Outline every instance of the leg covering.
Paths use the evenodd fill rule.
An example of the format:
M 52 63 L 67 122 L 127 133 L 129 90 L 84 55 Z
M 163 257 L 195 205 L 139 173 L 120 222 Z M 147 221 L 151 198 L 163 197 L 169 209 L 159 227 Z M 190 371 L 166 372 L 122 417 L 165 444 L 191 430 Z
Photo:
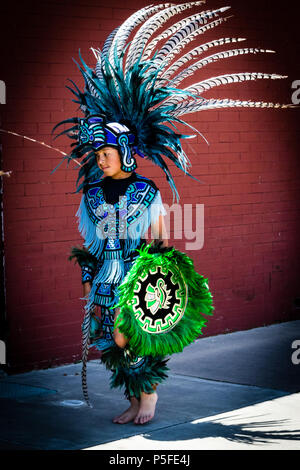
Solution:
M 83 352 L 82 359 L 83 363 L 82 372 L 82 385 L 84 397 L 87 403 L 91 406 L 89 400 L 86 379 L 86 368 L 88 349 L 93 346 L 102 351 L 102 355 L 101 360 L 107 369 L 112 371 L 112 375 L 110 381 L 111 388 L 125 388 L 125 397 L 128 399 L 133 396 L 140 400 L 141 392 L 149 393 L 154 393 L 157 385 L 167 378 L 166 372 L 169 370 L 165 363 L 169 360 L 162 356 L 158 356 L 154 357 L 150 356 L 139 357 L 134 355 L 128 348 L 124 349 L 118 347 L 114 341 L 113 337 L 114 315 L 114 311 L 101 306 L 101 320 L 95 315 L 86 310 L 86 313 L 82 327 L 83 335 Z
M 166 364 L 168 360 L 163 357 L 153 357 L 149 356 L 141 357 L 135 357 L 130 353 L 128 349 L 124 350 L 116 346 L 106 351 L 102 354 L 102 362 L 105 364 L 106 368 L 111 370 L 112 374 L 110 382 L 111 388 L 116 388 L 125 387 L 125 395 L 128 400 L 132 395 L 139 399 L 142 392 L 149 393 L 154 393 L 157 385 L 167 378 L 167 373 L 168 368 Z

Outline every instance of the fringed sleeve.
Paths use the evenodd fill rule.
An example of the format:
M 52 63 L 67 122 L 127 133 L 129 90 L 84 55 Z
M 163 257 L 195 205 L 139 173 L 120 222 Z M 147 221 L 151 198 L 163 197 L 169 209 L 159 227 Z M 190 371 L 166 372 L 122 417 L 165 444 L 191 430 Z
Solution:
M 95 214 L 91 210 L 87 200 L 87 196 L 85 193 L 82 197 L 80 205 L 76 215 L 78 218 L 78 227 L 79 231 L 84 239 L 84 246 L 89 250 L 91 254 L 98 257 L 103 251 L 104 245 L 105 240 L 100 236 L 101 232 L 97 230 L 97 225 L 98 221 Z

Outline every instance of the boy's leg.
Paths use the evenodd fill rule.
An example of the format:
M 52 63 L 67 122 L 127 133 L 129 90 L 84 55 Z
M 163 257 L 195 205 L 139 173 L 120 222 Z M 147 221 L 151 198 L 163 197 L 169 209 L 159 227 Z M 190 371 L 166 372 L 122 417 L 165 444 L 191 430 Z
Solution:
M 121 424 L 125 424 L 134 420 L 138 414 L 140 406 L 139 400 L 134 396 L 129 397 L 130 405 L 128 409 L 120 415 L 115 417 L 113 420 L 114 423 Z
M 128 339 L 121 333 L 117 327 L 114 327 L 113 334 L 115 343 L 121 348 L 125 348 L 128 342 Z M 120 312 L 120 308 L 116 308 L 115 310 L 115 314 L 114 319 L 116 322 L 117 316 L 118 316 Z
M 131 406 L 122 415 L 118 416 L 116 422 L 122 423 L 133 421 L 137 424 L 144 424 L 152 419 L 154 416 L 158 397 L 156 391 L 157 384 L 162 382 L 167 377 L 166 372 L 168 369 L 166 365 L 167 360 L 163 358 L 155 358 L 148 356 L 138 358 L 135 362 L 131 362 L 127 355 L 126 362 L 121 366 L 116 368 L 113 372 L 111 383 L 112 388 L 117 387 L 125 386 L 125 396 L 130 400 Z M 137 410 L 137 404 L 139 405 Z M 124 356 L 126 357 L 126 352 Z
M 149 421 L 154 417 L 156 405 L 158 397 L 156 390 L 158 384 L 154 384 L 152 387 L 155 393 L 148 394 L 150 393 L 141 392 L 139 401 L 135 396 L 129 396 L 130 406 L 125 412 L 118 416 L 113 419 L 113 423 L 124 424 L 132 421 L 136 424 L 144 424 Z
M 134 421 L 135 424 L 144 424 L 148 422 L 154 417 L 156 408 L 156 405 L 158 398 L 156 391 L 157 384 L 152 385 L 154 392 L 150 394 L 142 391 L 140 397 L 139 409 L 138 413 L 135 418 Z
M 155 410 L 158 397 L 156 391 L 156 385 L 167 377 L 165 373 L 168 369 L 166 366 L 166 361 L 163 357 L 153 358 L 149 356 L 137 358 L 131 358 L 128 350 L 124 349 L 129 341 L 116 327 L 113 331 L 115 344 L 124 351 L 124 358 L 113 371 L 112 383 L 112 387 L 118 387 L 124 384 L 126 389 L 125 395 L 130 402 L 129 408 L 123 413 L 113 419 L 113 422 L 123 424 L 134 420 L 135 424 L 143 424 L 151 420 L 155 414 Z M 120 312 L 120 309 L 117 308 L 114 315 L 115 321 Z

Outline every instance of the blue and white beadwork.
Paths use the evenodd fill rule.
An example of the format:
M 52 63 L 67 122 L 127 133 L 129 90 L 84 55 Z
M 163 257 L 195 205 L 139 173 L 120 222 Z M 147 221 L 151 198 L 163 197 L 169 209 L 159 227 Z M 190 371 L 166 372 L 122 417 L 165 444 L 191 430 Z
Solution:
M 130 148 L 129 138 L 127 134 L 122 133 L 118 137 L 118 144 L 120 151 L 122 159 L 121 170 L 125 171 L 126 172 L 130 172 L 134 171 L 137 167 L 136 160 L 133 156 L 131 146 Z
M 79 142 L 83 144 L 90 144 L 96 150 L 102 147 L 105 143 L 106 137 L 103 124 L 103 119 L 99 116 L 93 116 L 87 119 L 81 119 L 79 129 Z

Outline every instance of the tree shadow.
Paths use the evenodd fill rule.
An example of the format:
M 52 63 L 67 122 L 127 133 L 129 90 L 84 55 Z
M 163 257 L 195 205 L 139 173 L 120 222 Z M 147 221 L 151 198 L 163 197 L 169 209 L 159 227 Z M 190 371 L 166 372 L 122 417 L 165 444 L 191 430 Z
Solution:
M 176 437 L 172 437 L 172 441 L 183 440 L 188 440 L 210 438 L 222 438 L 235 443 L 256 445 L 273 443 L 277 441 L 300 441 L 300 429 L 294 430 L 286 429 L 282 429 L 283 425 L 287 426 L 290 420 L 285 419 L 279 420 L 261 421 L 248 421 L 245 423 L 231 423 L 235 416 L 229 416 L 222 418 L 209 420 L 205 418 L 199 422 L 195 422 L 184 424 L 184 429 L 180 437 L 176 431 Z M 144 437 L 151 439 L 162 441 L 167 441 L 166 429 L 161 431 Z M 278 430 L 274 429 L 275 426 L 281 427 Z M 226 420 L 230 420 L 230 423 L 226 424 Z M 237 417 L 238 421 L 243 418 Z

